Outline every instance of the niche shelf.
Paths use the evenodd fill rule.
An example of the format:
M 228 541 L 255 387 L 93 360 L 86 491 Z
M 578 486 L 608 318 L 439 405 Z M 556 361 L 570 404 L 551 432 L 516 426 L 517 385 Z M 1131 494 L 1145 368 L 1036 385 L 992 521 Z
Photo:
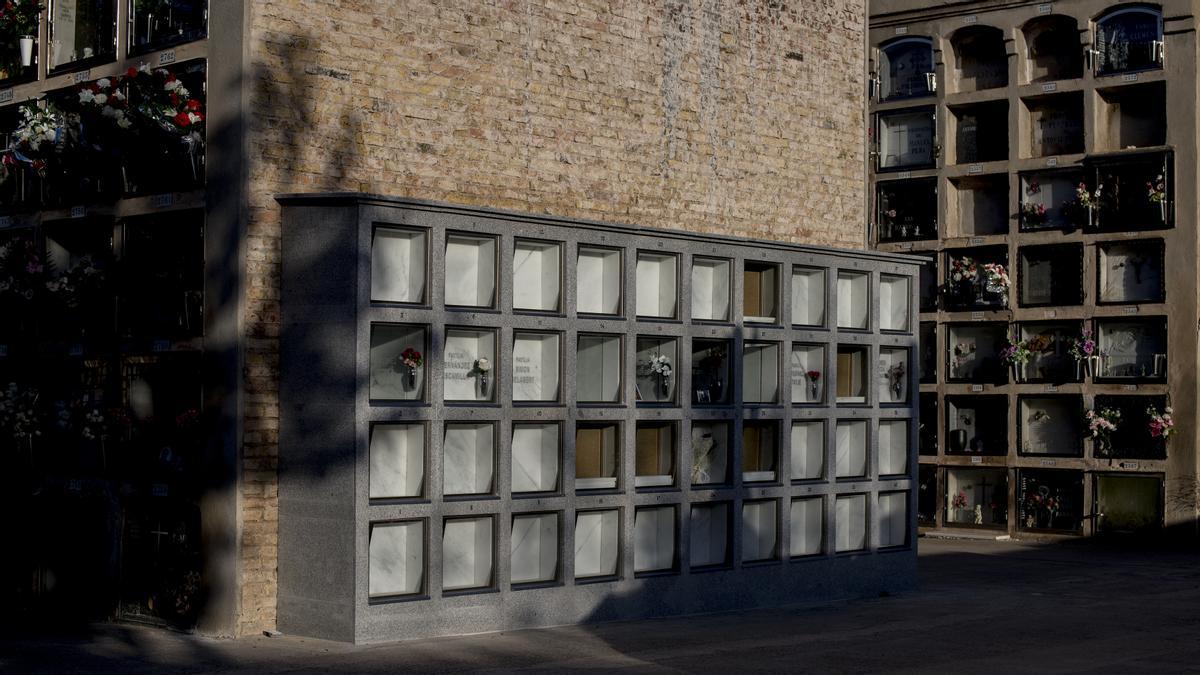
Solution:
M 618 249 L 584 246 L 580 246 L 577 261 L 577 309 L 580 314 L 620 315 L 621 311 L 622 259 L 622 252 Z
M 1034 158 L 1084 153 L 1084 112 L 1082 92 L 1069 93 L 1031 97 L 1022 99 L 1028 132 L 1021 155 L 1026 158 Z
M 372 301 L 412 304 L 421 304 L 425 302 L 428 253 L 428 233 L 424 230 L 380 226 L 374 228 L 371 255 L 371 297 Z
M 380 522 L 371 523 L 368 550 L 368 595 L 372 598 L 422 594 L 424 590 L 425 540 L 425 520 L 410 520 L 408 521 Z
M 561 360 L 560 351 L 561 337 L 559 333 L 514 332 L 513 341 L 513 400 L 527 402 L 537 401 L 552 402 L 560 400 L 560 368 Z
M 1083 249 L 1082 245 L 1058 244 L 1043 246 L 1027 246 L 1019 248 L 1019 285 L 1018 302 L 1024 307 L 1050 306 L 1059 307 L 1083 304 Z
M 1122 86 L 1098 90 L 1096 149 L 1101 152 L 1161 146 L 1166 144 L 1167 120 L 1166 82 L 1154 82 L 1143 84 Z
M 618 482 L 617 478 L 620 459 L 619 444 L 619 426 L 615 424 L 582 424 L 577 424 L 575 442 L 576 472 L 575 486 L 577 490 L 617 489 Z
M 934 166 L 935 158 L 935 123 L 934 108 L 929 107 L 879 113 L 876 117 L 878 144 L 877 171 L 927 168 Z
M 448 234 L 445 257 L 445 301 L 447 306 L 491 308 L 495 307 L 497 241 L 494 237 L 462 234 Z
M 1167 376 L 1167 321 L 1165 317 L 1131 319 L 1104 319 L 1096 321 L 1097 346 L 1100 353 L 1099 372 L 1093 375 L 1096 379 L 1117 380 L 1164 380 Z
M 744 320 L 749 323 L 777 323 L 779 319 L 778 313 L 779 281 L 779 266 L 774 264 L 745 261 L 743 279 L 743 302 Z
M 674 485 L 676 461 L 675 424 L 667 422 L 638 422 L 636 426 L 635 469 L 635 487 L 668 487 Z
M 1003 456 L 1008 454 L 1007 398 L 1003 396 L 983 395 L 946 397 L 947 455 L 975 454 L 980 455 Z
M 493 492 L 495 453 L 495 424 L 489 423 L 446 423 L 443 445 L 443 494 L 448 495 L 474 495 L 489 494 Z
M 910 301 L 911 295 L 909 278 L 885 274 L 880 276 L 879 306 L 880 310 L 880 329 L 885 330 L 905 332 L 911 330 L 911 322 Z
M 743 393 L 743 402 L 748 403 L 775 403 L 779 401 L 779 387 L 780 344 L 772 342 L 745 342 L 744 347 L 742 373 Z
M 1025 396 L 1020 398 L 1018 406 L 1020 452 L 1025 455 L 1043 455 L 1081 457 L 1083 453 L 1082 443 L 1084 411 L 1081 396 Z
M 839 553 L 862 550 L 867 547 L 867 528 L 866 524 L 867 510 L 867 497 L 863 494 L 852 494 L 848 495 L 838 495 L 835 500 L 835 530 L 836 536 L 835 551 Z
M 836 369 L 837 382 L 836 397 L 838 404 L 866 404 L 867 389 L 866 382 L 868 365 L 867 358 L 868 349 L 864 347 L 851 345 L 838 345 Z
M 956 164 L 967 164 L 1006 160 L 1009 154 L 1008 139 L 1008 101 L 989 102 L 951 107 L 950 110 L 953 123 L 955 152 L 954 156 Z
M 910 352 L 908 348 L 880 348 L 876 377 L 877 383 L 876 393 L 877 399 L 881 404 L 891 404 L 906 403 L 909 398 L 909 384 L 912 371 L 910 360 Z
M 576 579 L 606 577 L 616 576 L 618 569 L 620 533 L 620 515 L 617 509 L 585 511 L 578 512 L 576 516 L 575 533 L 574 570 Z
M 1009 229 L 1009 188 L 1007 175 L 1001 174 L 964 177 L 951 180 L 951 188 L 948 198 L 948 211 L 957 221 L 951 230 L 961 236 L 988 236 L 1006 234 Z
M 636 507 L 634 518 L 634 573 L 670 571 L 676 567 L 675 553 L 676 507 L 671 506 Z
M 838 328 L 864 330 L 869 329 L 871 299 L 870 286 L 871 278 L 869 273 L 838 271 L 837 284 Z
M 790 505 L 790 556 L 797 557 L 819 555 L 822 551 L 824 540 L 824 499 L 820 497 L 794 498 Z
M 908 545 L 908 492 L 884 492 L 879 494 L 878 503 L 879 543 L 880 548 L 890 548 Z
M 794 267 L 792 273 L 792 324 L 799 326 L 823 326 L 825 322 L 826 284 L 826 271 L 821 269 L 802 267 Z
M 427 352 L 428 327 L 406 324 L 371 324 L 371 342 L 369 354 L 370 398 L 376 400 L 420 401 L 425 399 L 425 375 L 428 364 L 412 369 L 404 365 L 402 355 L 407 349 L 413 349 L 424 356 Z
M 512 524 L 510 567 L 510 577 L 513 585 L 554 582 L 558 577 L 559 525 L 559 516 L 555 513 L 538 513 L 534 514 L 513 514 Z
M 692 261 L 691 294 L 691 312 L 693 320 L 710 321 L 728 321 L 730 317 L 730 298 L 732 263 L 726 259 L 694 257 Z
M 727 502 L 692 504 L 690 511 L 690 563 L 693 568 L 700 568 L 726 566 L 730 564 L 730 524 L 731 505 Z
M 622 399 L 622 337 L 617 335 L 580 334 L 578 337 L 576 389 L 579 403 L 619 403 Z
M 646 403 L 673 403 L 676 398 L 676 384 L 678 380 L 676 365 L 678 363 L 677 340 L 673 338 L 643 337 L 638 336 L 637 341 L 636 378 L 638 401 Z M 666 375 L 654 369 L 657 362 L 659 368 L 666 367 Z M 665 357 L 665 362 L 659 362 Z
M 778 436 L 778 423 L 770 421 L 748 421 L 743 424 L 742 443 L 743 454 L 742 459 L 743 481 L 748 483 L 755 482 L 774 482 L 777 478 Z
M 878 472 L 880 476 L 900 476 L 908 473 L 909 442 L 909 421 L 904 419 L 887 419 L 879 421 L 877 445 L 878 449 Z
M 1097 244 L 1098 288 L 1097 303 L 1144 303 L 1161 302 L 1165 300 L 1165 245 L 1162 239 L 1104 242 Z
M 820 479 L 824 477 L 826 422 L 822 420 L 793 422 L 791 432 L 791 480 L 795 481 Z
M 825 364 L 825 344 L 792 344 L 789 366 L 789 374 L 791 386 L 791 394 L 790 399 L 791 403 L 814 404 L 823 402 L 827 371 Z
M 371 427 L 370 435 L 369 498 L 374 499 L 409 498 L 422 496 L 424 487 L 425 447 L 426 432 L 423 424 L 381 424 Z
M 514 422 L 512 429 L 511 451 L 512 471 L 512 492 L 517 493 L 543 493 L 556 491 L 559 485 L 561 429 L 558 423 L 538 423 Z
M 752 562 L 777 559 L 778 555 L 778 502 L 774 500 L 745 501 L 742 506 L 742 562 Z
M 835 478 L 856 478 L 866 476 L 868 468 L 867 446 L 868 424 L 866 420 L 837 420 L 836 424 L 835 445 Z
M 446 591 L 455 591 L 487 588 L 493 586 L 494 542 L 494 519 L 491 515 L 467 518 L 449 518 L 445 520 L 442 544 L 442 588 Z
M 561 312 L 562 264 L 562 245 L 556 242 L 516 239 L 514 249 L 513 280 L 513 305 L 516 310 L 551 312 Z
M 729 401 L 732 389 L 729 356 L 732 343 L 727 340 L 709 340 L 697 339 L 692 342 L 692 403 L 699 405 L 712 405 L 725 403 Z
M 637 253 L 636 270 L 636 313 L 638 317 L 659 318 L 676 318 L 678 301 L 678 256 L 673 254 L 662 254 L 641 251 Z

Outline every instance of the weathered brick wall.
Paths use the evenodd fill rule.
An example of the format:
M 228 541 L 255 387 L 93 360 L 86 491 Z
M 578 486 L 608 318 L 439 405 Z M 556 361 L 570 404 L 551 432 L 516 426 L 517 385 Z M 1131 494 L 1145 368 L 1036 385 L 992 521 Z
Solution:
M 258 0 L 251 5 L 250 200 L 247 325 L 250 335 L 246 375 L 248 416 L 244 442 L 241 631 L 250 632 L 274 625 L 275 460 L 278 417 L 275 386 L 279 264 L 277 192 L 354 190 L 670 228 L 790 240 L 860 248 L 864 229 L 863 0 L 704 0 L 478 1 Z

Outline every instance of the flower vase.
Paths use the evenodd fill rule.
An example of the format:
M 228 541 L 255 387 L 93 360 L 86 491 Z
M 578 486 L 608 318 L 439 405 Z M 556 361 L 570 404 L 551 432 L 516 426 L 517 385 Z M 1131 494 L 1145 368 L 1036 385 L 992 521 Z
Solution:
M 1089 373 L 1093 378 L 1098 377 L 1102 375 L 1101 366 L 1101 360 L 1099 356 L 1089 356 L 1087 358 Z
M 416 369 L 410 367 L 406 369 L 404 377 L 404 387 L 408 390 L 414 390 L 416 386 Z
M 818 394 L 819 392 L 817 383 L 813 382 L 809 386 L 810 392 L 810 396 L 811 400 L 815 401 L 819 400 Z
M 26 68 L 31 66 L 33 61 L 33 55 L 34 37 L 30 35 L 24 35 L 19 37 L 19 46 L 21 66 Z
M 891 384 L 891 390 L 893 401 L 898 401 L 902 400 L 903 386 L 903 381 L 897 380 Z
M 1012 383 L 1016 384 L 1022 382 L 1021 371 L 1020 365 L 1015 363 L 1010 365 L 1011 377 Z
M 1164 200 L 1160 200 L 1158 203 L 1158 208 L 1159 206 L 1161 220 L 1164 226 L 1168 223 L 1168 215 L 1167 202 Z
M 657 380 L 657 393 L 660 400 L 667 400 L 669 397 L 669 381 L 667 377 L 659 377 Z
M 1094 230 L 1096 227 L 1096 220 L 1097 220 L 1094 206 L 1086 206 L 1087 217 L 1087 221 L 1086 225 L 1090 230 Z
M 488 377 L 486 373 L 482 373 L 479 378 L 480 390 L 480 395 L 481 399 L 488 399 Z

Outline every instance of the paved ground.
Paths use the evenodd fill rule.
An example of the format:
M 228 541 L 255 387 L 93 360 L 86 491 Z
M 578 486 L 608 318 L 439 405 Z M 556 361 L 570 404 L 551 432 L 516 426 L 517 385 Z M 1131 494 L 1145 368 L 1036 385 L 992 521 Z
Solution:
M 1013 673 L 1018 672 L 1111 672 L 1200 670 L 1200 554 L 1175 552 L 1135 553 L 1087 542 L 1045 545 L 1006 542 L 922 539 L 921 544 L 921 591 L 899 596 L 784 610 L 767 610 L 686 618 L 514 632 L 363 647 L 292 637 L 215 640 L 132 626 L 102 625 L 73 636 L 37 637 L 7 635 L 0 639 L 0 672 L 54 671 L 187 672 L 445 671 L 592 670 L 745 672 L 750 671 Z

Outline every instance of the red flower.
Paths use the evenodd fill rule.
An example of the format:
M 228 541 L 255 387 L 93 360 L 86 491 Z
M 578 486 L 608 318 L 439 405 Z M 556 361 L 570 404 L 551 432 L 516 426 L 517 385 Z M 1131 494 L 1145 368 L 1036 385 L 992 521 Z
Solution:
M 186 109 L 194 112 L 199 111 L 202 105 L 201 102 L 196 99 L 190 99 L 186 105 Z
M 173 74 L 169 73 L 166 77 L 166 82 L 172 82 L 176 81 L 177 77 Z
M 180 112 L 173 118 L 176 124 L 181 127 L 186 127 L 190 126 L 191 122 L 190 118 L 186 112 Z
M 172 92 L 169 96 L 172 106 L 177 107 L 180 105 L 181 99 L 177 94 Z
M 138 74 L 138 70 L 134 67 L 130 67 L 127 71 L 127 76 L 130 78 L 136 78 Z

